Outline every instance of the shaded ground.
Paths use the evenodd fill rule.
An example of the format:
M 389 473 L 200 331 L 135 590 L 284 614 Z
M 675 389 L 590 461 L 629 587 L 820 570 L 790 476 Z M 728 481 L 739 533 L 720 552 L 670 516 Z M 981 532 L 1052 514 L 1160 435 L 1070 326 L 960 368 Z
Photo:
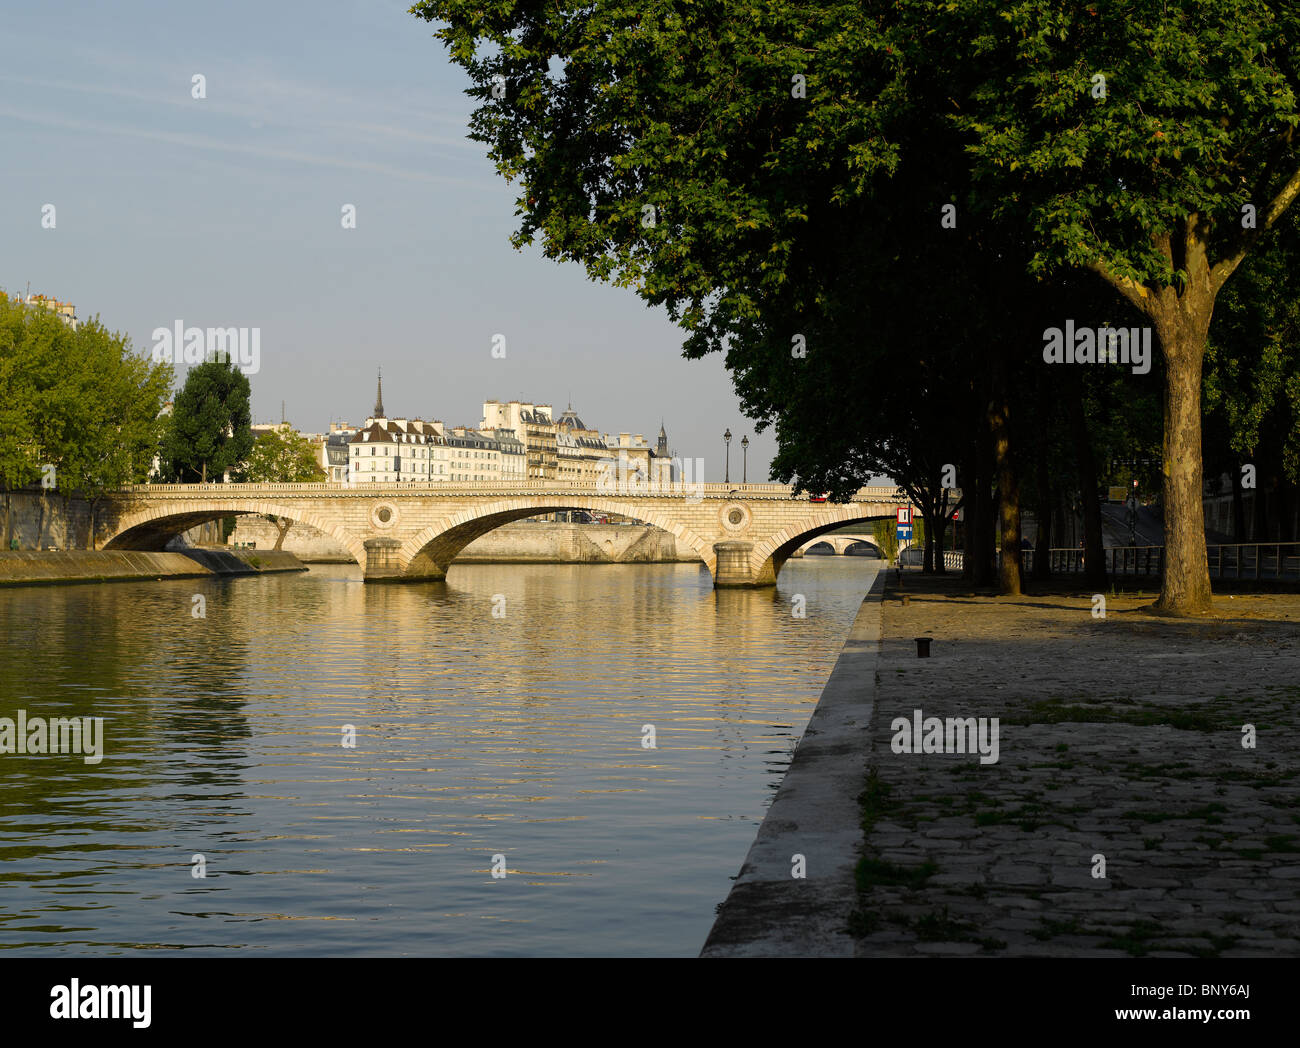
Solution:
M 1217 617 L 1203 621 L 1168 620 L 1140 611 L 1154 596 L 1107 596 L 1106 618 L 1094 618 L 1088 596 L 975 597 L 957 580 L 927 579 L 908 573 L 906 607 L 892 591 L 885 597 L 868 784 L 865 794 L 866 856 L 858 870 L 859 906 L 852 920 L 860 957 L 930 954 L 1236 956 L 1300 954 L 1300 595 L 1216 597 Z M 999 718 L 999 761 L 981 766 L 978 755 L 893 753 L 891 721 L 919 709 L 927 716 Z M 933 636 L 931 659 L 917 659 L 915 636 Z M 1255 727 L 1256 748 L 1242 748 L 1245 724 Z M 1105 878 L 1094 877 L 1098 856 L 1105 856 Z

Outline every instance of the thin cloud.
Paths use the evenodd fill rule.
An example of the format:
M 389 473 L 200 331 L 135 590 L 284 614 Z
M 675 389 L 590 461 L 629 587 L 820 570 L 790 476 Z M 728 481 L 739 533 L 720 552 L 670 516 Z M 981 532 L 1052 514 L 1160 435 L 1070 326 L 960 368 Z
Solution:
M 190 148 L 296 162 L 310 166 L 327 167 L 386 175 L 418 182 L 476 187 L 483 185 L 482 179 L 438 175 L 425 171 L 382 164 L 340 156 L 330 156 L 258 145 L 221 141 L 200 135 L 158 131 L 150 129 L 77 120 L 8 107 L 0 106 L 0 116 L 48 127 L 52 126 L 80 132 L 132 137 Z

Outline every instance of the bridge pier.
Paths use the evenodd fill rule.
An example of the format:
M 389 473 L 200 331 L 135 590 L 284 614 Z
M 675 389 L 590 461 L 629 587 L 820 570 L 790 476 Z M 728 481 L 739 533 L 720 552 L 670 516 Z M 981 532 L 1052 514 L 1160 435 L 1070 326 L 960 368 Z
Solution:
M 776 576 L 771 559 L 767 560 L 757 574 L 751 568 L 751 555 L 754 544 L 750 542 L 730 540 L 716 543 L 713 547 L 716 559 L 714 578 L 714 588 L 754 588 L 776 585 Z
M 401 544 L 396 538 L 369 538 L 363 543 L 366 554 L 366 560 L 364 570 L 364 578 L 365 582 L 401 580 L 405 575 L 398 557 Z

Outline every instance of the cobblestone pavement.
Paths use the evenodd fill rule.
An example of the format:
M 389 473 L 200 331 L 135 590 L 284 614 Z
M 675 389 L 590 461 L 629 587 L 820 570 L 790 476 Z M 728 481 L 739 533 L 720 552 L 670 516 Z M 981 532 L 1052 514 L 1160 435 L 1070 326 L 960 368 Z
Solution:
M 1300 956 L 1300 595 L 1218 597 L 1214 619 L 1191 621 L 1160 618 L 1143 610 L 1154 594 L 1106 596 L 1105 619 L 1094 617 L 1089 596 L 975 596 L 957 579 L 927 579 L 908 573 L 906 606 L 892 589 L 885 596 L 866 801 L 865 857 L 858 870 L 859 906 L 852 919 L 859 956 Z M 981 765 L 979 755 L 892 751 L 894 718 L 912 719 L 919 708 L 925 717 L 999 718 L 999 760 Z M 917 636 L 933 637 L 931 658 L 917 658 Z M 1247 723 L 1256 729 L 1255 748 L 1242 746 Z

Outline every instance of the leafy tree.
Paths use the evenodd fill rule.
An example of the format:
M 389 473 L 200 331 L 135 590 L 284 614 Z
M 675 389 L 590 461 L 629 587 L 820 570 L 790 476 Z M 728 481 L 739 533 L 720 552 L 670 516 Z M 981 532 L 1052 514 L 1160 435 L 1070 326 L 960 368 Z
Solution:
M 412 12 L 445 23 L 435 32 L 474 81 L 469 93 L 483 100 L 470 126 L 506 179 L 521 181 L 516 246 L 540 240 L 546 256 L 582 262 L 593 278 L 631 287 L 686 328 L 688 356 L 721 349 L 735 373 L 762 359 L 794 318 L 820 319 L 851 301 L 850 285 L 810 280 L 806 246 L 825 243 L 838 227 L 858 236 L 862 258 L 880 257 L 868 206 L 906 191 L 887 185 L 902 172 L 933 185 L 936 158 L 947 157 L 952 193 L 932 196 L 929 213 L 950 201 L 990 259 L 1015 266 L 1021 240 L 1030 274 L 1095 274 L 1153 327 L 1164 359 L 1163 503 L 1168 553 L 1159 609 L 1180 615 L 1203 612 L 1211 600 L 1203 529 L 1200 396 L 1205 339 L 1218 292 L 1259 238 L 1272 229 L 1300 191 L 1296 93 L 1300 8 L 1280 0 L 1090 0 L 1063 11 L 1055 0 L 1022 0 L 1010 6 L 977 1 L 868 0 L 772 5 L 601 2 L 522 5 L 509 0 L 421 0 Z M 1013 410 L 1016 351 L 990 351 L 987 391 L 975 376 L 971 392 L 985 399 L 995 464 L 978 468 L 979 491 L 996 470 L 1005 589 L 1020 585 L 1011 552 L 1019 529 Z M 1004 281 L 1000 299 L 1022 314 L 1019 283 Z M 908 295 L 925 319 L 935 296 Z M 793 416 L 801 393 L 796 390 L 776 417 Z M 1043 345 L 1020 341 L 1025 362 Z M 916 289 L 925 275 L 905 264 Z M 818 468 L 835 470 L 827 451 Z
M 871 526 L 874 540 L 888 563 L 892 564 L 896 561 L 899 550 L 899 546 L 895 521 L 884 519 L 873 521 Z
M 1243 509 L 1242 465 L 1256 469 L 1254 537 L 1262 539 L 1275 530 L 1280 541 L 1293 540 L 1300 473 L 1300 209 L 1293 208 L 1284 220 L 1289 236 L 1276 238 L 1245 261 L 1237 277 L 1220 296 L 1206 354 L 1207 461 L 1216 472 L 1228 472 L 1234 498 L 1234 533 L 1240 542 L 1248 536 Z M 1270 514 L 1265 494 L 1274 494 Z
M 960 432 L 970 412 L 954 411 L 950 398 L 982 399 L 934 337 L 921 358 L 886 345 L 875 318 L 899 307 L 877 290 L 871 321 L 863 321 L 863 295 L 913 253 L 916 231 L 924 222 L 938 229 L 940 199 L 896 178 L 887 200 L 869 199 L 877 177 L 898 170 L 906 142 L 926 151 L 909 172 L 934 187 L 937 155 L 960 162 L 961 144 L 933 123 L 934 99 L 909 95 L 907 77 L 869 4 L 841 2 L 771 6 L 602 3 L 532 7 L 461 0 L 427 0 L 412 11 L 448 23 L 436 32 L 475 81 L 469 93 L 483 100 L 470 125 L 505 177 L 522 181 L 517 247 L 541 237 L 545 255 L 583 262 L 592 277 L 635 288 L 650 305 L 662 305 L 688 332 L 687 355 L 724 351 L 750 417 L 776 426 L 780 451 L 773 475 L 841 497 L 878 472 L 891 472 L 923 505 L 940 544 L 944 525 L 941 466 L 955 461 L 970 434 Z M 910 317 L 928 313 L 944 284 L 914 265 L 890 281 L 890 292 L 914 299 L 921 283 L 935 291 Z M 903 418 L 853 400 L 852 391 L 876 387 L 901 364 L 906 369 L 890 399 Z M 905 211 L 879 245 L 870 242 L 901 204 Z M 792 342 L 808 346 L 806 359 L 792 359 Z
M 53 476 L 53 488 L 69 500 L 75 491 L 92 502 L 91 536 L 95 504 L 106 490 L 145 479 L 164 426 L 159 414 L 173 379 L 172 367 L 133 353 L 127 336 L 109 332 L 96 317 L 80 324 L 75 330 L 51 311 L 0 296 L 0 483 L 8 491 Z
M 164 467 L 172 481 L 207 483 L 209 475 L 218 480 L 245 460 L 252 448 L 249 380 L 231 361 L 211 360 L 193 367 L 189 372 L 184 386 L 176 397 L 163 451 Z
M 328 476 L 319 463 L 312 443 L 295 430 L 283 426 L 272 431 L 260 434 L 254 442 L 248 458 L 240 471 L 240 481 L 265 483 L 303 483 L 324 481 Z M 278 534 L 274 549 L 280 550 L 293 520 L 270 515 L 268 519 L 277 526 Z
M 1065 9 L 1047 0 L 1024 0 L 1006 9 L 969 0 L 944 6 L 926 38 L 910 37 L 917 67 L 983 70 L 983 77 L 955 101 L 953 122 L 974 137 L 971 153 L 977 178 L 997 203 L 992 216 L 1002 222 L 1026 222 L 1035 235 L 1034 272 L 1071 268 L 1097 273 L 1153 326 L 1164 361 L 1163 507 L 1165 516 L 1166 570 L 1157 609 L 1176 614 L 1200 614 L 1211 606 L 1202 499 L 1201 384 L 1206 341 L 1217 295 L 1260 238 L 1274 228 L 1300 192 L 1299 86 L 1300 6 L 1279 0 L 1194 0 L 1172 5 L 1159 0 L 1091 0 Z M 911 15 L 933 5 L 908 4 Z

